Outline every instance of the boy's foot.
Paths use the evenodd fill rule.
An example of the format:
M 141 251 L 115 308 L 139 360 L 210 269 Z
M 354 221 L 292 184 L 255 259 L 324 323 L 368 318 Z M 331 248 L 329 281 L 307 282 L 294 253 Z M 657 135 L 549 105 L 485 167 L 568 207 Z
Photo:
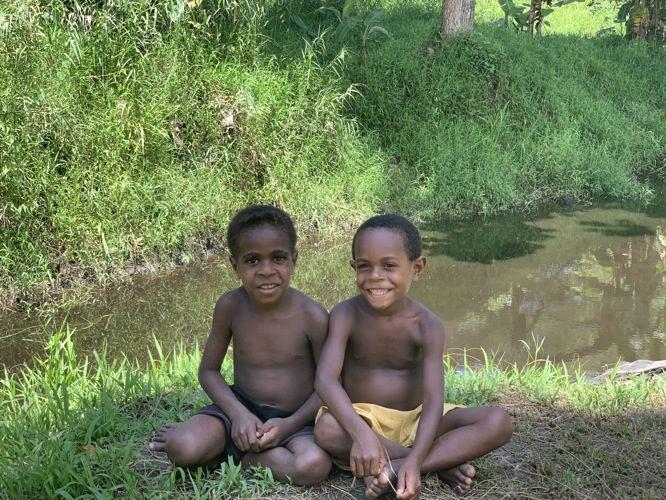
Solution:
M 394 461 L 388 463 L 380 473 L 376 477 L 369 476 L 364 479 L 366 486 L 365 495 L 368 500 L 373 500 L 390 491 L 395 491 L 395 488 L 397 480 L 397 470 L 400 461 Z
M 459 495 L 463 495 L 471 490 L 472 480 L 476 472 L 475 468 L 470 463 L 465 463 L 458 466 L 442 471 L 438 471 L 438 477 L 448 484 L 452 488 L 453 492 Z
M 171 423 L 167 424 L 158 431 L 147 446 L 150 451 L 157 452 L 166 452 L 166 443 L 168 435 L 176 428 L 180 425 L 175 423 Z

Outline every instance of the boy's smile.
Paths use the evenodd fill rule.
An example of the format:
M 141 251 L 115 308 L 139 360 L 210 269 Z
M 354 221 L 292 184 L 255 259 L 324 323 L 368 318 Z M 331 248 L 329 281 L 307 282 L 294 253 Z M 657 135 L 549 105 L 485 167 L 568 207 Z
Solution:
M 355 251 L 356 259 L 350 263 L 356 271 L 357 286 L 360 293 L 374 309 L 389 312 L 406 297 L 412 282 L 418 279 L 425 265 L 425 257 L 420 257 L 413 261 L 409 260 L 402 235 L 397 231 L 381 228 L 372 228 L 364 231 L 357 237 Z
M 291 253 L 287 234 L 269 225 L 264 225 L 243 231 L 239 239 L 239 248 L 238 259 L 230 257 L 231 264 L 236 274 L 241 280 L 252 301 L 265 305 L 272 304 L 280 300 L 287 289 L 297 261 L 297 252 Z

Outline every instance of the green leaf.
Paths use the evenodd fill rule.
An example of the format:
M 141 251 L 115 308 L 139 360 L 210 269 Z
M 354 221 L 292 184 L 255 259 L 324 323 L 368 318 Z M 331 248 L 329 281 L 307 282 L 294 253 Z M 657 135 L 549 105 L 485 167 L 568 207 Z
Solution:
M 364 23 L 366 27 L 371 26 L 379 22 L 384 15 L 384 12 L 380 10 L 376 10 L 374 11 L 369 13 L 366 17 L 364 21 Z
M 389 38 L 390 38 L 390 35 L 386 29 L 382 27 L 378 26 L 373 26 L 368 30 L 367 35 L 369 37 L 376 33 L 379 33 Z
M 631 3 L 627 2 L 620 7 L 618 11 L 618 20 L 622 22 L 626 21 L 628 16 L 628 14 L 631 8 Z
M 342 16 L 344 17 L 348 17 L 349 13 L 352 8 L 357 2 L 357 0 L 347 0 L 344 6 L 342 12 Z

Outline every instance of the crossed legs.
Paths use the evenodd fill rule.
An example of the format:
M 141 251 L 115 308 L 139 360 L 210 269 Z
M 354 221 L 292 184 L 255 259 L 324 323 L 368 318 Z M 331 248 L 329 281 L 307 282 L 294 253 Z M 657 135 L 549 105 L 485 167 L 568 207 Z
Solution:
M 437 433 L 437 437 L 422 464 L 421 473 L 435 472 L 459 494 L 470 490 L 475 470 L 468 462 L 484 455 L 508 442 L 513 432 L 509 416 L 503 409 L 496 407 L 480 407 L 476 408 L 457 408 L 448 412 L 442 416 Z M 336 458 L 348 460 L 352 444 L 350 438 L 331 414 L 327 413 L 320 417 L 315 427 L 315 439 L 318 444 Z M 403 460 L 411 450 L 377 434 L 388 455 L 389 463 L 378 477 L 366 479 L 366 497 L 373 499 L 388 491 Z
M 150 451 L 166 452 L 171 463 L 178 467 L 192 469 L 200 467 L 213 469 L 220 465 L 220 460 L 226 450 L 227 432 L 223 421 L 215 416 L 199 414 L 182 423 L 167 424 L 157 433 L 148 446 Z M 244 455 L 241 462 L 242 466 L 262 465 L 270 469 L 276 479 L 286 482 L 291 481 L 298 485 L 305 486 L 321 483 L 328 476 L 331 466 L 331 460 L 327 453 L 317 446 L 312 436 L 300 436 L 291 440 L 287 444 L 257 453 L 249 452 Z

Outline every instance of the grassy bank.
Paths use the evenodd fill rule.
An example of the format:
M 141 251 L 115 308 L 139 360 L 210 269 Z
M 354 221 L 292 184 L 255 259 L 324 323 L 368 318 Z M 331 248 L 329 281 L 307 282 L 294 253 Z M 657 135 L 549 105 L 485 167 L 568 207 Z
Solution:
M 166 358 L 156 343 L 155 354 L 146 366 L 134 366 L 126 361 L 110 362 L 102 352 L 84 360 L 76 357 L 73 333 L 65 326 L 45 329 L 46 354 L 31 368 L 10 376 L 6 373 L 0 384 L 0 405 L 4 417 L 0 423 L 0 489 L 7 498 L 260 498 L 361 498 L 362 488 L 347 473 L 335 472 L 325 484 L 312 488 L 298 488 L 276 483 L 264 468 L 242 471 L 230 464 L 216 473 L 165 473 L 168 463 L 164 454 L 147 452 L 146 445 L 152 433 L 168 422 L 181 421 L 206 402 L 195 377 L 201 352 L 180 350 Z M 525 366 L 508 365 L 481 353 L 452 353 L 446 356 L 445 384 L 447 401 L 473 405 L 491 404 L 503 406 L 511 413 L 516 433 L 509 444 L 475 463 L 479 470 L 472 498 L 658 498 L 666 487 L 666 473 L 663 453 L 666 424 L 666 378 L 662 375 L 649 379 L 642 376 L 623 380 L 612 377 L 601 383 L 590 382 L 578 366 L 559 365 L 539 357 L 538 348 Z M 451 492 L 433 477 L 426 477 L 422 499 L 444 498 Z M 231 366 L 226 362 L 222 370 L 228 379 L 231 375 Z
M 359 66 L 358 36 L 310 38 L 291 18 L 312 11 L 319 1 L 280 2 L 176 1 L 123 0 L 101 3 L 90 0 L 7 0 L 0 10 L 0 305 L 20 309 L 55 298 L 53 294 L 190 261 L 224 246 L 223 230 L 232 212 L 251 201 L 282 205 L 297 219 L 301 233 L 332 234 L 379 210 L 399 211 L 419 220 L 524 210 L 558 199 L 578 200 L 609 196 L 649 202 L 652 179 L 664 177 L 666 149 L 666 52 L 657 46 L 625 43 L 619 34 L 594 39 L 594 32 L 611 24 L 606 4 L 570 6 L 554 12 L 541 40 L 493 25 L 503 14 L 494 0 L 478 1 L 476 32 L 446 42 L 435 37 L 439 4 L 426 0 L 358 2 L 358 14 L 380 8 L 386 13 L 379 23 L 391 36 L 369 45 L 365 65 Z M 322 29 L 336 27 L 334 15 L 316 17 Z

